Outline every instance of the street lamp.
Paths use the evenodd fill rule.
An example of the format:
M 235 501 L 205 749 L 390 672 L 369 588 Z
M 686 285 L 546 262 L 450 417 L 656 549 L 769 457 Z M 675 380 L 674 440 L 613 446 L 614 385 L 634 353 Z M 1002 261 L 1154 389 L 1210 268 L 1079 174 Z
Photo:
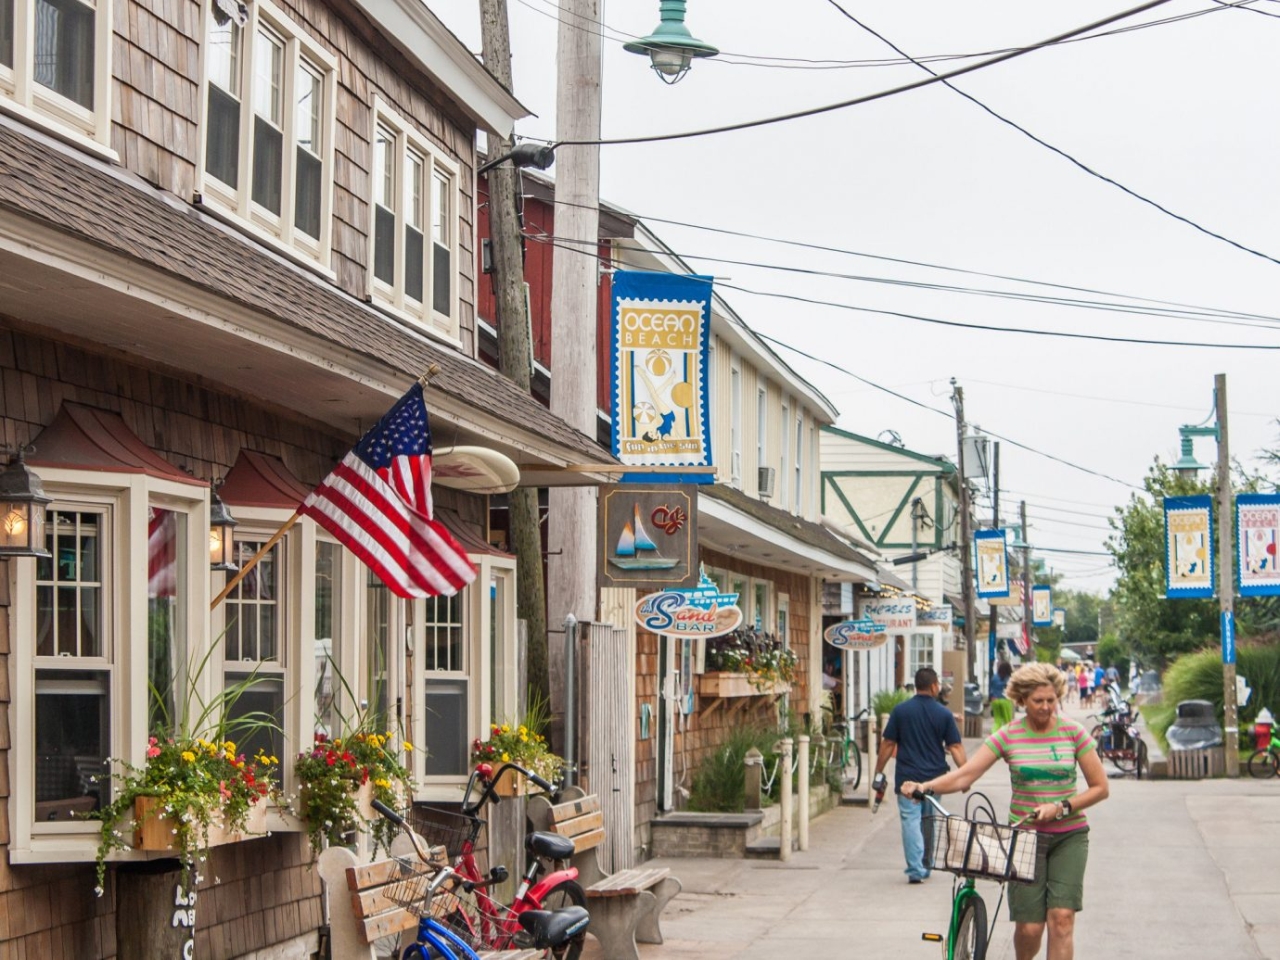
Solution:
M 210 526 L 210 535 L 209 540 L 211 569 L 216 572 L 236 573 L 240 568 L 234 563 L 233 537 L 233 528 L 238 524 L 217 492 L 218 483 L 211 481 Z
M 624 50 L 637 54 L 649 56 L 653 69 L 664 83 L 673 84 L 683 78 L 690 68 L 693 59 L 716 56 L 719 52 L 718 48 L 693 37 L 684 23 L 686 4 L 685 0 L 660 0 L 660 23 L 651 35 L 625 44 Z
M 1180 438 L 1180 459 L 1171 466 L 1179 476 L 1185 479 L 1195 479 L 1197 473 L 1201 470 L 1208 469 L 1208 466 L 1197 461 L 1194 455 L 1193 444 L 1195 436 L 1213 436 L 1217 441 L 1219 434 L 1216 424 L 1211 427 L 1204 427 L 1184 425 L 1179 428 Z
M 27 468 L 24 458 L 26 453 L 34 451 L 34 447 L 9 447 L 4 448 L 14 453 L 5 470 L 0 473 L 0 558 L 15 557 L 49 558 L 51 554 L 45 548 L 45 529 L 46 507 L 53 499 L 44 494 L 41 479 Z

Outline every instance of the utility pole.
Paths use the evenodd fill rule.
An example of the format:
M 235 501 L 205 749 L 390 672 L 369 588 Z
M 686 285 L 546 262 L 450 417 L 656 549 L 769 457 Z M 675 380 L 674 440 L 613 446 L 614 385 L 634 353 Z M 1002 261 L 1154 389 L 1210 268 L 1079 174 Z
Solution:
M 952 401 L 955 409 L 958 458 L 957 472 L 959 481 L 960 530 L 964 607 L 964 631 L 967 659 L 968 680 L 976 677 L 976 659 L 974 647 L 974 617 L 976 605 L 971 552 L 972 545 L 971 516 L 969 493 L 964 464 L 964 442 L 966 427 L 964 416 L 963 390 L 952 377 L 951 382 L 953 389 Z
M 565 145 L 557 148 L 555 233 L 559 241 L 552 265 L 552 302 L 551 411 L 594 440 L 598 436 L 596 307 L 599 266 L 594 252 L 598 245 L 599 147 Z M 580 622 L 597 619 L 596 562 L 596 490 L 585 487 L 552 487 L 549 498 L 548 621 L 561 624 L 571 612 Z M 561 0 L 557 48 L 557 141 L 598 141 L 601 112 L 601 44 L 598 0 Z M 565 700 L 562 654 L 558 644 L 549 649 L 553 712 L 563 712 Z
M 1023 551 L 1023 619 L 1025 635 L 1028 646 L 1027 657 L 1032 654 L 1032 636 L 1031 632 L 1032 622 L 1032 592 L 1033 580 L 1031 570 L 1029 533 L 1027 525 L 1027 514 L 1026 501 L 1022 500 L 1020 507 L 1020 519 L 1022 527 Z
M 1232 499 L 1230 472 L 1226 374 L 1217 374 L 1215 378 L 1215 408 L 1217 431 L 1217 493 L 1219 550 L 1218 563 L 1218 590 L 1220 605 L 1223 672 L 1224 719 L 1226 775 L 1231 779 L 1239 777 L 1239 741 L 1235 641 L 1233 568 L 1234 562 Z
M 487 172 L 493 265 L 493 278 L 499 345 L 499 370 L 525 391 L 530 391 L 532 362 L 524 273 L 522 228 L 519 215 L 518 173 L 513 163 L 500 163 Z M 517 615 L 527 623 L 527 652 L 527 681 L 544 699 L 549 697 L 546 607 L 538 490 L 531 487 L 518 487 L 509 493 L 509 536 L 517 561 Z M 480 0 L 483 58 L 486 67 L 509 92 L 513 89 L 507 0 Z M 513 141 L 491 135 L 489 142 L 489 158 L 501 157 L 512 150 Z
M 990 690 L 990 683 L 995 672 L 997 656 L 997 643 L 998 605 L 991 603 L 990 609 L 988 656 L 987 689 Z M 1000 457 L 1000 445 L 997 440 L 994 444 L 993 459 L 993 528 L 1000 529 L 999 491 Z

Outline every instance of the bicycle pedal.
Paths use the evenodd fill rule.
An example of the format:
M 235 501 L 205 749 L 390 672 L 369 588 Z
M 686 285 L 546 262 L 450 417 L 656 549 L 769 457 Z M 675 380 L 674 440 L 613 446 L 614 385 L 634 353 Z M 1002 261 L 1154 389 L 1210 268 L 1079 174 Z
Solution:
M 940 943 L 944 942 L 944 936 L 936 933 L 924 933 L 920 936 L 923 941 Z

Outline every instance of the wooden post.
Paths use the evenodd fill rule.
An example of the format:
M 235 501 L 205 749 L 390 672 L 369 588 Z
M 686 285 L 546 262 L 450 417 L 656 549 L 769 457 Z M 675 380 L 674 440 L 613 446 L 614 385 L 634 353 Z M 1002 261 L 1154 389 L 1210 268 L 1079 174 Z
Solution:
M 135 960 L 192 960 L 194 953 L 194 936 L 196 913 L 196 893 L 193 875 L 189 890 L 181 883 L 181 871 L 172 866 L 172 860 L 149 863 L 117 867 L 116 886 L 117 955 Z
M 783 739 L 780 744 L 781 752 L 779 776 L 780 784 L 780 845 L 779 856 L 781 861 L 788 861 L 791 855 L 792 811 L 792 793 L 793 779 L 792 774 L 793 742 L 789 737 Z
M 764 757 L 756 747 L 751 746 L 744 757 L 744 776 L 745 785 L 744 794 L 744 810 L 751 811 L 758 811 L 762 809 L 762 781 Z
M 799 848 L 802 852 L 809 850 L 809 792 L 810 784 L 809 779 L 810 737 L 802 733 L 798 738 L 798 791 L 799 809 L 798 813 Z

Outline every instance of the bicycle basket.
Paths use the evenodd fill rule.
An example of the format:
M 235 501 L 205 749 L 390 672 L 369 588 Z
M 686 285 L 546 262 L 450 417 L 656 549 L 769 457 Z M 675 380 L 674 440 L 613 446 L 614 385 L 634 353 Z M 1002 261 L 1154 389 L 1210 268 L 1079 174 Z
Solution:
M 485 821 L 481 818 L 475 818 L 439 808 L 420 805 L 415 805 L 406 813 L 410 828 L 433 848 L 442 847 L 446 852 L 448 861 L 453 862 L 461 855 L 464 844 L 472 839 L 476 850 L 484 849 Z
M 430 884 L 438 871 L 438 867 L 423 862 L 415 856 L 392 857 L 388 863 L 389 875 L 388 882 L 381 892 L 388 902 L 404 909 L 415 917 L 443 916 L 456 909 L 458 897 L 446 890 L 430 891 Z
M 961 875 L 994 880 L 1029 883 L 1034 880 L 1038 834 L 1035 830 L 1016 829 L 1010 825 L 953 816 L 944 817 L 937 816 L 923 818 L 932 829 L 931 848 L 933 868 Z

